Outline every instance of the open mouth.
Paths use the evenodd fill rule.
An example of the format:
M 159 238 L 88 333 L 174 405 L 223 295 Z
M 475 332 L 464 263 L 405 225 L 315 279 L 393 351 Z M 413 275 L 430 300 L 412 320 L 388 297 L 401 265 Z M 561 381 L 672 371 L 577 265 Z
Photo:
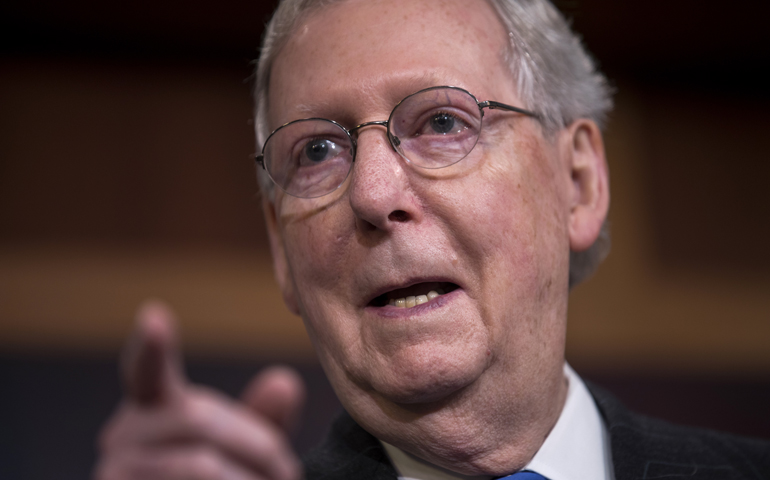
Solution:
M 379 307 L 390 306 L 404 308 L 409 308 L 426 303 L 440 296 L 451 292 L 459 288 L 456 284 L 449 282 L 424 282 L 412 285 L 408 287 L 393 290 L 385 293 L 373 299 L 369 305 L 375 307 Z

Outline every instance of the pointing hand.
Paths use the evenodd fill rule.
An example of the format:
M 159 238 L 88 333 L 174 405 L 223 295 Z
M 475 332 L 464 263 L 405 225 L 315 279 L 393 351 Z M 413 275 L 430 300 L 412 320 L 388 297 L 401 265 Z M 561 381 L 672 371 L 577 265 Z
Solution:
M 239 480 L 256 479 L 295 480 L 301 478 L 301 466 L 287 439 L 286 432 L 297 420 L 304 400 L 304 384 L 296 372 L 284 367 L 270 367 L 255 377 L 248 386 L 240 403 L 212 390 L 190 384 L 183 373 L 173 315 L 163 303 L 149 301 L 140 308 L 134 333 L 127 343 L 123 358 L 123 374 L 126 394 L 122 404 L 105 427 L 100 438 L 100 457 L 94 476 L 96 480 L 161 479 Z

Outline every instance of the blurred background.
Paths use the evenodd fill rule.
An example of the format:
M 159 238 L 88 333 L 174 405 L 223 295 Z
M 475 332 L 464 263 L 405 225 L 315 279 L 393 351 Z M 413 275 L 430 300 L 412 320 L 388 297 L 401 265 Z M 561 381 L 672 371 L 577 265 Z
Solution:
M 164 298 L 179 314 L 190 377 L 236 395 L 260 366 L 277 361 L 296 365 L 310 383 L 311 394 L 304 429 L 296 434 L 296 446 L 303 451 L 318 440 L 338 405 L 317 364 L 300 320 L 287 312 L 273 278 L 254 175 L 250 77 L 262 30 L 276 2 L 227 0 L 214 3 L 176 0 L 109 2 L 91 0 L 6 0 L 0 7 L 0 473 L 0 479 L 86 479 L 94 463 L 96 432 L 120 399 L 117 357 L 138 304 L 147 297 Z M 559 2 L 617 89 L 616 106 L 606 133 L 613 196 L 610 215 L 614 250 L 593 280 L 575 289 L 571 299 L 567 359 L 586 377 L 606 387 L 637 410 L 680 422 L 770 438 L 770 160 L 768 153 L 770 86 L 770 1 L 649 0 L 645 2 L 580 0 Z

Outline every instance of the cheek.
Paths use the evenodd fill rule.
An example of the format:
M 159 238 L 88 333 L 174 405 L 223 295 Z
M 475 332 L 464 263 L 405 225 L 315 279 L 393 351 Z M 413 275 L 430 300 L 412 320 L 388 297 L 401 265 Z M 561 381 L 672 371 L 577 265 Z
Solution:
M 516 300 L 514 306 L 504 299 L 512 300 L 532 297 L 532 292 L 537 289 L 538 278 L 541 273 L 542 261 L 539 248 L 542 241 L 538 222 L 537 207 L 522 180 L 517 179 L 513 182 L 501 180 L 489 183 L 490 188 L 477 200 L 477 204 L 472 206 L 482 213 L 473 216 L 472 231 L 478 242 L 473 244 L 479 251 L 473 254 L 481 263 L 480 275 L 483 282 L 482 289 L 489 305 L 504 305 L 504 309 L 515 308 L 518 313 L 527 305 Z
M 350 226 L 351 218 L 342 214 L 334 201 L 319 208 L 311 208 L 297 212 L 291 210 L 294 203 L 286 203 L 282 226 L 284 248 L 301 316 L 317 349 L 325 344 L 335 350 L 335 345 L 343 345 L 355 330 L 355 325 L 345 321 L 350 316 L 344 314 L 351 304 L 351 299 L 346 296 L 351 290 L 348 286 L 352 260 L 351 243 L 354 239 Z M 307 208 L 308 202 L 303 199 L 302 207 Z
M 465 195 L 464 218 L 472 235 L 463 244 L 478 247 L 480 256 L 503 256 L 521 268 L 531 269 L 537 267 L 542 254 L 553 251 L 554 242 L 562 242 L 566 237 L 566 214 L 559 198 L 556 174 L 549 166 L 553 162 L 536 149 L 522 152 L 522 146 L 516 146 L 519 154 L 493 162 L 484 170 L 483 188 L 477 188 L 473 195 Z M 518 271 L 519 275 L 533 272 Z
M 520 152 L 512 164 L 514 170 L 508 191 L 514 193 L 506 197 L 505 192 L 501 192 L 499 201 L 504 205 L 501 215 L 511 211 L 512 221 L 508 223 L 517 231 L 512 233 L 524 236 L 523 240 L 542 262 L 544 254 L 555 254 L 568 253 L 568 239 L 567 232 L 569 212 L 569 205 L 565 197 L 567 186 L 564 181 L 568 176 L 563 175 L 556 146 L 551 145 L 541 138 L 534 138 L 530 136 L 516 144 L 516 151 Z
M 344 266 L 347 256 L 346 254 L 350 236 L 343 234 L 344 230 L 342 226 L 344 220 L 333 214 L 332 209 L 326 209 L 301 217 L 296 221 L 285 222 L 283 229 L 284 246 L 295 283 L 300 289 L 298 293 L 302 296 L 307 291 L 309 286 L 328 290 L 341 280 L 336 273 Z
M 457 220 L 463 224 L 462 234 L 456 235 L 456 246 L 480 264 L 478 280 L 488 304 L 503 304 L 503 310 L 534 313 L 548 302 L 550 287 L 563 276 L 566 283 L 569 252 L 567 229 L 568 210 L 563 198 L 556 158 L 552 148 L 537 141 L 517 141 L 507 151 L 485 163 L 480 171 L 480 181 L 474 182 L 484 188 L 463 188 L 463 209 Z

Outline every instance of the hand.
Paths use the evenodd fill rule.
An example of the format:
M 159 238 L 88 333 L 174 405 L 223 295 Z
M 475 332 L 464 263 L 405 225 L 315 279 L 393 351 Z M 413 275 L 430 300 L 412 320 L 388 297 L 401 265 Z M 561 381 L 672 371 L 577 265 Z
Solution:
M 125 348 L 123 360 L 123 374 L 126 392 L 125 400 L 102 431 L 99 443 L 101 455 L 93 476 L 98 480 L 158 479 L 169 480 L 254 480 L 258 479 L 295 480 L 301 478 L 301 466 L 284 433 L 297 419 L 305 395 L 303 382 L 295 371 L 286 368 L 276 367 L 267 369 L 255 377 L 245 391 L 242 402 L 236 402 L 212 390 L 189 384 L 183 374 L 172 313 L 164 304 L 149 301 L 139 309 L 135 332 Z

